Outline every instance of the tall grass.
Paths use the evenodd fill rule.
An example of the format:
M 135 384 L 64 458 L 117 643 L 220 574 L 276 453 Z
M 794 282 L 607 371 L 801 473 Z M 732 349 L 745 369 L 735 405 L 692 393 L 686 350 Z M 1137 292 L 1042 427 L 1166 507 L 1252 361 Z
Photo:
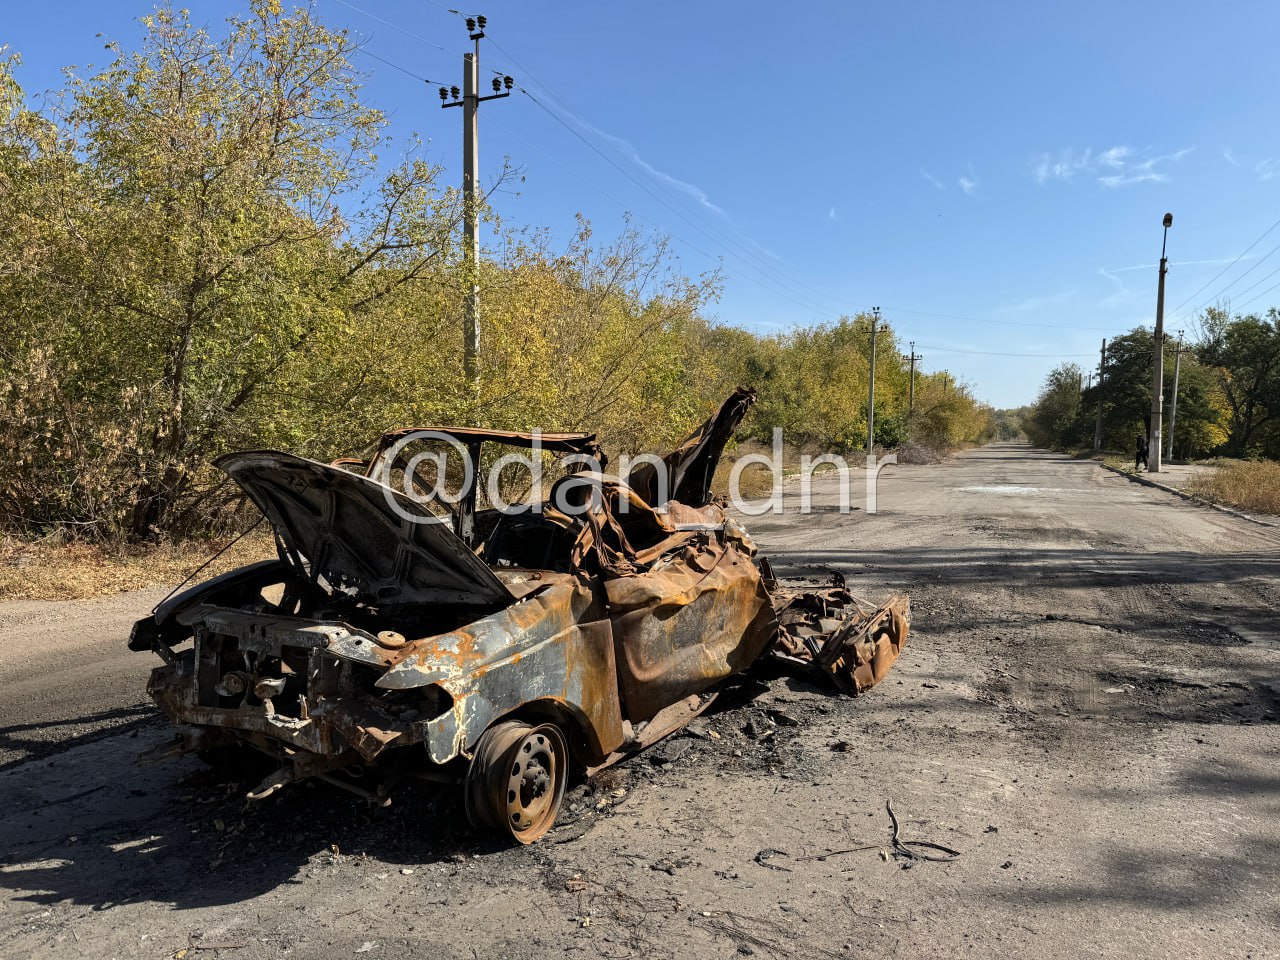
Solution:
M 1189 493 L 1248 512 L 1280 514 L 1280 462 L 1266 460 L 1225 462 L 1210 473 L 1193 479 L 1185 488 Z

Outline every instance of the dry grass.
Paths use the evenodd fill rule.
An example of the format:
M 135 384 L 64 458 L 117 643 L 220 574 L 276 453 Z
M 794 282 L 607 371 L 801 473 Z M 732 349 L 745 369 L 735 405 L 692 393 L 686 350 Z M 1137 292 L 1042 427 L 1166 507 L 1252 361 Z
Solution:
M 1192 479 L 1185 488 L 1188 493 L 1247 512 L 1280 514 L 1280 461 L 1223 461 L 1213 472 Z
M 32 542 L 6 538 L 0 540 L 0 601 L 82 599 L 159 585 L 170 586 L 181 581 L 229 541 L 195 541 L 109 548 L 82 543 Z M 227 551 L 199 575 L 201 580 L 244 564 L 275 555 L 273 540 L 265 524 Z

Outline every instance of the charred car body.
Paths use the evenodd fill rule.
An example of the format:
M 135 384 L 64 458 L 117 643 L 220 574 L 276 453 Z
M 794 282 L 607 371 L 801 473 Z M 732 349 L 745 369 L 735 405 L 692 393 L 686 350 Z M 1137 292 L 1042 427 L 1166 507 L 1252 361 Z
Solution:
M 711 478 L 729 437 L 755 398 L 740 389 L 709 420 L 666 457 L 639 464 L 624 479 L 595 470 L 568 473 L 551 486 L 544 501 L 505 510 L 476 510 L 484 445 L 531 447 L 603 463 L 593 435 L 541 435 L 447 428 L 431 431 L 464 453 L 468 469 L 447 512 L 394 489 L 389 477 L 406 472 L 404 441 L 418 430 L 385 434 L 371 459 L 327 465 L 272 450 L 230 454 L 215 461 L 262 510 L 275 532 L 279 557 L 232 571 L 171 598 L 134 626 L 130 648 L 154 651 L 164 660 L 149 679 L 149 693 L 181 730 L 169 753 L 255 750 L 277 760 L 279 767 L 248 795 L 260 799 L 299 779 L 315 776 L 381 801 L 399 778 L 417 776 L 463 783 L 469 819 L 527 844 L 553 825 L 570 768 L 596 770 L 679 729 L 705 707 L 715 685 L 768 653 L 826 677 L 851 694 L 873 686 L 891 666 L 908 634 L 908 604 L 901 596 L 874 610 L 857 603 L 838 582 L 823 588 L 782 589 L 744 531 L 710 495 Z

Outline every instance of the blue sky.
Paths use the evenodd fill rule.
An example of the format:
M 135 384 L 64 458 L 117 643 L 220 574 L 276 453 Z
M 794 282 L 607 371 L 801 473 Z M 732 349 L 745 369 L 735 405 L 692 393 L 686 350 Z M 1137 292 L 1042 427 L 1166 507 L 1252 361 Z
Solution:
M 725 292 L 712 311 L 724 321 L 767 333 L 879 306 L 905 340 L 915 340 L 926 369 L 949 369 L 998 407 L 1029 402 L 1047 371 L 1066 358 L 1093 365 L 1101 338 L 1153 320 L 1161 216 L 1172 210 L 1167 322 L 1172 331 L 1189 326 L 1185 314 L 1224 295 L 1249 312 L 1280 304 L 1280 276 L 1258 283 L 1280 265 L 1280 228 L 1247 250 L 1280 216 L 1280 90 L 1274 67 L 1280 8 L 1269 2 L 941 2 L 768 4 L 739 0 L 566 3 L 488 0 L 474 9 L 490 20 L 481 66 L 509 71 L 528 92 L 481 108 L 481 164 L 487 179 L 507 156 L 524 169 L 525 183 L 495 203 L 509 223 L 545 226 L 568 238 L 578 211 L 593 221 L 599 237 L 615 234 L 628 210 L 640 226 L 670 234 L 684 271 L 701 274 L 723 260 Z M 104 61 L 99 31 L 129 44 L 147 0 L 64 0 L 7 10 L 0 38 L 25 57 L 21 78 L 30 92 L 58 85 L 61 65 Z M 315 0 L 324 18 L 359 33 L 370 53 L 435 82 L 460 83 L 466 28 L 439 0 Z M 460 110 L 440 111 L 435 88 L 367 55 L 368 101 L 389 113 L 396 134 L 429 138 L 429 156 L 460 176 Z M 215 23 L 240 5 L 227 0 L 188 0 L 194 18 Z

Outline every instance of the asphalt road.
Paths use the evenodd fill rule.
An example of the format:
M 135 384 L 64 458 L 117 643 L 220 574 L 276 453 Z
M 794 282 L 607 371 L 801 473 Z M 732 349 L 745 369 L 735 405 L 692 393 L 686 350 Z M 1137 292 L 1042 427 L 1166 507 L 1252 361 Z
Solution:
M 0 957 L 171 957 L 184 948 L 201 957 L 775 957 L 1280 957 L 1280 534 L 1135 484 L 1092 465 L 1014 445 L 996 445 L 932 466 L 889 468 L 882 476 L 877 515 L 836 511 L 834 482 L 820 482 L 815 513 L 752 518 L 747 525 L 780 574 L 815 577 L 837 569 L 871 600 L 902 589 L 913 595 L 913 636 L 888 681 L 861 699 L 839 699 L 784 676 L 729 691 L 696 737 L 679 736 L 575 792 L 564 826 L 532 849 L 500 849 L 462 829 L 453 795 L 419 790 L 384 812 L 324 788 L 296 788 L 246 810 L 237 784 L 217 782 L 194 761 L 138 769 L 131 757 L 165 733 L 138 710 L 148 658 L 122 653 L 127 621 L 155 602 L 151 594 L 88 604 L 0 605 L 0 867 Z M 904 838 L 934 841 L 961 852 L 950 864 L 894 858 L 885 801 L 892 800 Z
M 127 724 L 155 716 L 145 689 L 151 657 L 129 651 L 125 644 L 132 625 L 169 591 L 164 589 L 151 589 L 97 599 L 57 603 L 31 601 L 0 603 L 0 715 L 0 771 L 51 754 Z

